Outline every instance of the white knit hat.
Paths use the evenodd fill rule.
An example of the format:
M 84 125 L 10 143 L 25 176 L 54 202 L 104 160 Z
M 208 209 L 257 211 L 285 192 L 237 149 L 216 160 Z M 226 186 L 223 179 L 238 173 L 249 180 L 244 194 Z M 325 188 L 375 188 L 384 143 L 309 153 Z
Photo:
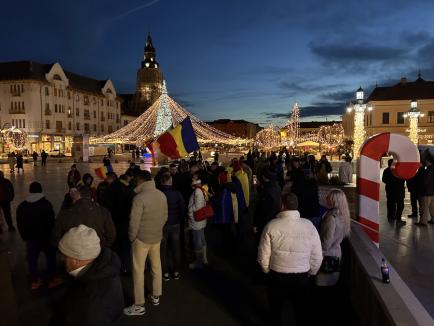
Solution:
M 101 253 L 100 239 L 97 234 L 95 230 L 86 226 L 82 224 L 78 226 L 71 228 L 68 232 L 64 234 L 58 245 L 59 250 L 66 256 L 72 258 L 80 260 L 88 260 L 95 259 Z
M 196 180 L 192 180 L 192 186 L 201 184 L 201 180 L 199 179 L 194 179 Z

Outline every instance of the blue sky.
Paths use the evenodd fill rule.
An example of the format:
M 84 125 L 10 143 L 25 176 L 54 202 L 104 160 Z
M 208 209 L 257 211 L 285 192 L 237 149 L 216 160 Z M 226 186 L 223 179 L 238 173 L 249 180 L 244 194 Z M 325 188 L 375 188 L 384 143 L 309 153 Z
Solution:
M 0 34 L 2 42 L 1 61 L 33 60 L 45 63 L 58 62 L 66 69 L 99 79 L 111 78 L 119 93 L 134 91 L 136 72 L 140 64 L 147 33 L 151 31 L 157 52 L 157 57 L 167 82 L 169 93 L 189 110 L 204 120 L 223 118 L 244 119 L 263 124 L 285 122 L 294 101 L 299 102 L 302 118 L 306 120 L 333 119 L 344 111 L 345 103 L 352 99 L 354 90 L 361 85 L 369 91 L 375 84 L 388 85 L 398 82 L 402 75 L 415 80 L 419 68 L 425 79 L 434 79 L 434 21 L 432 17 L 434 1 L 424 0 L 417 1 L 391 0 L 374 1 L 312 0 L 297 1 L 283 0 L 264 1 L 254 0 L 154 0 L 28 1 L 3 3 L 0 15 Z

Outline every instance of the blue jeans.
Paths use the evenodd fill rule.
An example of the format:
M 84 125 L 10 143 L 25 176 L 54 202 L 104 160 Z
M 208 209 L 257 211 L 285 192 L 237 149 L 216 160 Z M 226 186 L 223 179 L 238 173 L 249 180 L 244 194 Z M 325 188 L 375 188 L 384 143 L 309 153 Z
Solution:
M 207 244 L 206 243 L 205 235 L 204 230 L 206 229 L 202 229 L 198 230 L 192 230 L 193 244 L 193 245 L 195 251 L 199 251 L 203 249 Z
M 169 273 L 169 269 L 174 273 L 179 272 L 180 260 L 180 254 L 181 250 L 180 246 L 180 224 L 174 225 L 168 225 L 164 226 L 163 231 L 163 238 L 161 244 L 161 256 L 162 270 L 163 274 Z

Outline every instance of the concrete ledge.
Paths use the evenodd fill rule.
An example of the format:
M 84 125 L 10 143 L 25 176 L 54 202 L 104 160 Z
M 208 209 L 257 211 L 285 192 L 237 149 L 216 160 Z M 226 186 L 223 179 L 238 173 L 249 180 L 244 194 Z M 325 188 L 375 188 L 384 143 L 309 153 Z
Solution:
M 388 261 L 391 271 L 390 278 L 392 283 L 388 284 L 382 283 L 381 278 L 380 267 L 381 259 L 384 257 L 381 252 L 366 235 L 359 225 L 353 224 L 350 242 L 350 260 L 348 267 L 346 280 L 353 306 L 360 319 L 361 325 L 372 326 L 379 325 L 383 326 L 388 325 L 397 325 L 401 326 L 419 325 L 423 326 L 434 325 L 434 321 L 425 309 Z

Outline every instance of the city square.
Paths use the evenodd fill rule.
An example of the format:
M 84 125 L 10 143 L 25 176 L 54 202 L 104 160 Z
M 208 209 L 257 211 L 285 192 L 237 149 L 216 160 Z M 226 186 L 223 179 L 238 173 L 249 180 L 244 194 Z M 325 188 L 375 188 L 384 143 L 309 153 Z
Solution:
M 5 48 L 0 54 L 0 325 L 69 325 L 289 325 L 434 325 L 434 68 L 431 54 L 434 42 L 432 15 L 434 4 L 424 0 L 413 4 L 393 1 L 302 2 L 272 1 L 207 2 L 166 0 L 88 1 L 53 3 L 45 0 L 23 4 L 8 3 L 0 14 Z

